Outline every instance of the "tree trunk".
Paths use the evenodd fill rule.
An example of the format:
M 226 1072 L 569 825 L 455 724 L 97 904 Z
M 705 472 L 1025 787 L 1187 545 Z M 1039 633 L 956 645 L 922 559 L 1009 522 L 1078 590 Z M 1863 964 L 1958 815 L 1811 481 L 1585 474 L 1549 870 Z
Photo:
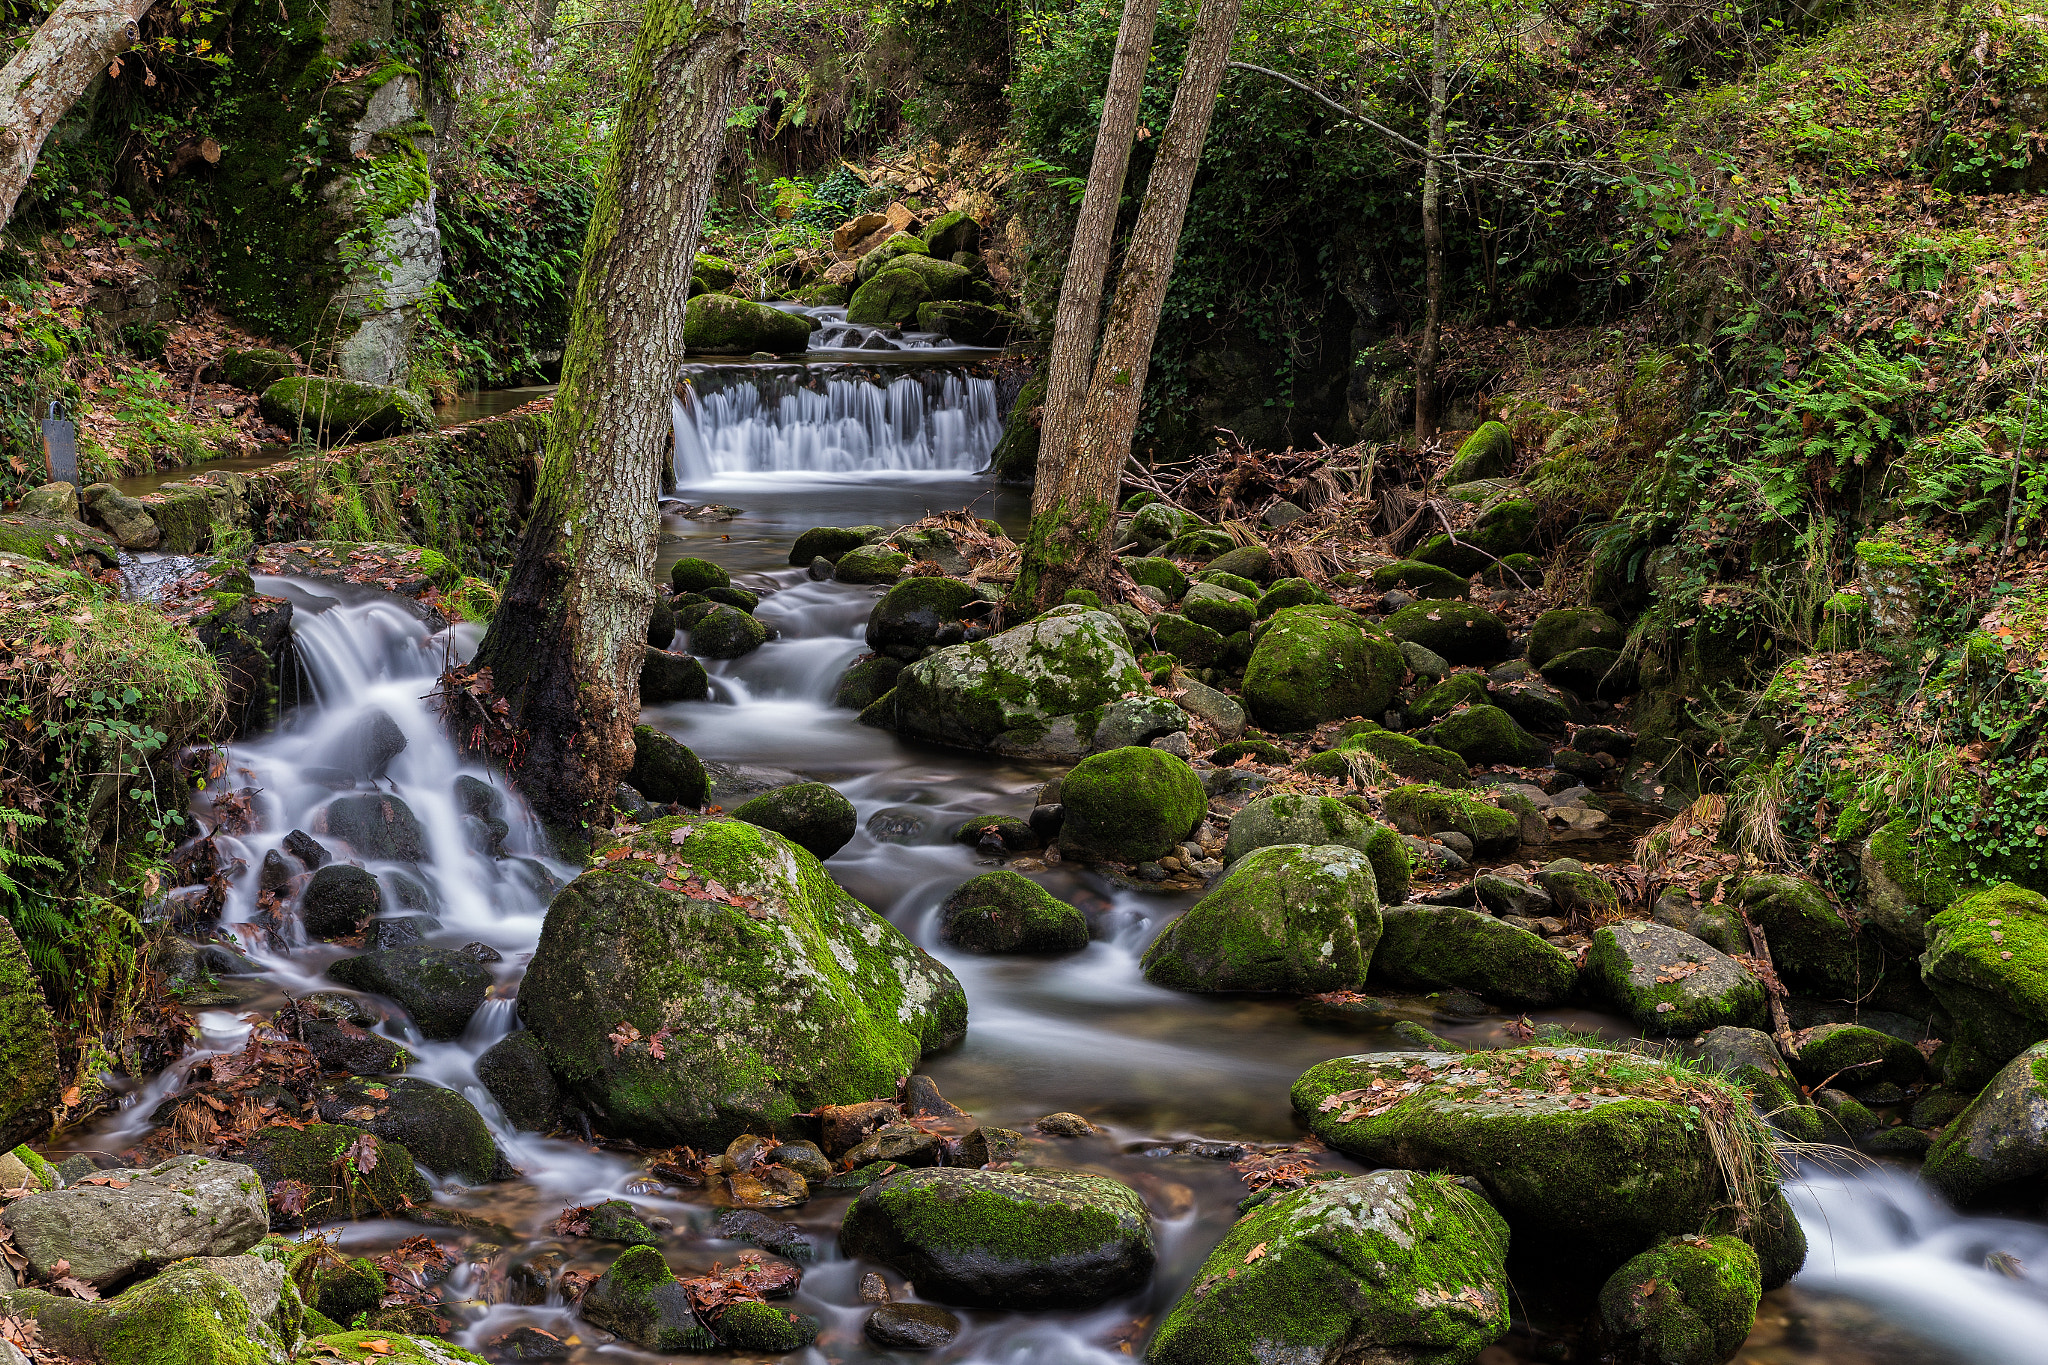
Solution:
M 1056 603 L 1068 588 L 1079 583 L 1106 584 L 1112 564 L 1112 539 L 1120 476 L 1136 430 L 1153 345 L 1192 188 L 1243 0 L 1203 0 L 1174 102 L 1121 271 L 1071 449 L 1048 477 L 1042 469 L 1021 566 L 1009 602 L 1011 616 L 1028 615 Z
M 27 44 L 0 69 L 0 227 L 9 221 L 51 130 L 103 70 L 138 39 L 138 23 L 154 0 L 65 0 L 41 25 Z
M 1441 218 L 1442 165 L 1446 148 L 1446 119 L 1449 74 L 1452 56 L 1449 26 L 1450 0 L 1437 0 L 1434 9 L 1434 43 L 1422 201 L 1422 219 L 1426 275 L 1426 306 L 1424 326 L 1416 363 L 1415 435 L 1418 454 L 1435 428 L 1437 419 L 1437 382 L 1439 339 L 1444 287 L 1444 251 Z
M 1055 469 L 1069 458 L 1075 423 L 1086 395 L 1100 321 L 1101 301 L 1156 22 L 1158 0 L 1126 0 L 1086 187 L 1068 257 L 1055 319 L 1041 419 L 1040 470 L 1050 462 Z M 1040 475 L 1037 489 L 1046 491 L 1057 482 Z M 1043 509 L 1035 492 L 1034 512 Z
M 526 737 L 518 784 L 564 856 L 579 856 L 592 826 L 604 823 L 617 785 L 631 765 L 657 545 L 657 492 L 671 437 L 670 404 L 684 352 L 683 327 L 692 266 L 733 99 L 748 0 L 652 0 L 631 56 L 625 93 L 592 213 L 538 491 L 508 584 L 475 662 L 491 669 L 493 689 L 512 704 L 511 724 Z

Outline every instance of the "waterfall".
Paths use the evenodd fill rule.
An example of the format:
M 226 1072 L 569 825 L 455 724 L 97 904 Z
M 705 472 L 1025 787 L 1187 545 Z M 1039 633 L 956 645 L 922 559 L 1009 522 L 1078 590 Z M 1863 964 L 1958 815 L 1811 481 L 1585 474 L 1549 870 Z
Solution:
M 733 476 L 967 475 L 983 471 L 1003 429 L 995 379 L 968 365 L 906 366 L 700 366 L 686 372 L 673 403 L 675 475 L 679 485 L 686 487 Z

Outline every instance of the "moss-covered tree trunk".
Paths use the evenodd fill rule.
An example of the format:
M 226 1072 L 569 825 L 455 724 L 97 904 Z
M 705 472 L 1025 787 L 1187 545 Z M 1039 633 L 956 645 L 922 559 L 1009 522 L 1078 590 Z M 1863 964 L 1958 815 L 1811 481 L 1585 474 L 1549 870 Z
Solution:
M 593 208 L 539 488 L 507 587 L 476 660 L 491 670 L 494 690 L 512 704 L 512 725 L 526 737 L 518 784 L 565 855 L 579 851 L 632 762 L 639 674 L 653 599 L 658 487 L 671 437 L 670 402 L 684 350 L 684 322 L 692 265 L 734 94 L 748 0 L 651 0 L 630 62 L 625 94 Z
M 1049 451 L 1055 463 L 1065 459 L 1088 387 L 1117 216 L 1136 127 L 1156 21 L 1158 0 L 1126 0 L 1088 177 L 1066 265 L 1055 318 L 1040 425 L 1042 463 Z M 1037 487 L 1047 489 L 1053 481 L 1041 480 Z
M 1027 616 L 1056 603 L 1068 588 L 1078 584 L 1106 585 L 1112 565 L 1112 537 L 1121 471 L 1136 430 L 1153 345 L 1192 188 L 1243 0 L 1203 0 L 1186 56 L 1181 80 L 1125 257 L 1084 402 L 1069 450 L 1042 452 L 1032 518 L 1019 573 L 1006 608 L 1012 618 Z
M 0 69 L 0 227 L 9 221 L 49 134 L 102 70 L 137 41 L 138 24 L 155 0 L 65 0 L 42 23 L 26 45 Z

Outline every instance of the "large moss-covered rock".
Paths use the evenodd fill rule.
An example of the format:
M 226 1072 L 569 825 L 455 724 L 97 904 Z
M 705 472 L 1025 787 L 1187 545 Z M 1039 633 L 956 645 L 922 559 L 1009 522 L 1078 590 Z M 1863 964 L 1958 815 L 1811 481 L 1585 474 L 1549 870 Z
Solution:
M 1805 1099 L 1772 1036 L 1759 1030 L 1724 1026 L 1709 1030 L 1698 1042 L 1698 1056 L 1716 1071 L 1747 1091 L 1754 1111 L 1795 1141 L 1821 1142 L 1830 1135 L 1823 1113 Z
M 1927 1079 L 1927 1063 L 1920 1050 L 1910 1043 L 1871 1027 L 1844 1023 L 1817 1026 L 1795 1037 L 1797 1049 L 1791 1060 L 1796 1073 L 1810 1085 L 1855 1090 L 1882 1083 L 1900 1086 L 1914 1086 Z
M 833 701 L 834 706 L 859 712 L 865 710 L 893 689 L 905 665 L 901 660 L 885 657 L 873 657 L 856 661 L 842 676 L 835 690 Z
M 1184 616 L 1173 613 L 1161 613 L 1149 619 L 1151 638 L 1160 650 L 1173 655 L 1182 664 L 1197 668 L 1210 666 L 1221 660 L 1231 647 L 1228 638 L 1214 630 Z
M 1971 879 L 1952 849 L 1907 818 L 1899 818 L 1884 825 L 1867 837 L 1859 855 L 1860 907 L 1867 926 L 1878 936 L 1889 956 L 1914 960 L 1927 948 L 1930 918 L 1968 894 Z
M 1219 886 L 1160 932 L 1142 958 L 1145 977 L 1156 985 L 1187 991 L 1313 994 L 1359 988 L 1380 936 L 1380 904 L 1372 863 L 1361 851 L 1341 845 L 1281 845 L 1262 848 L 1234 864 Z
M 1735 1358 L 1753 1328 L 1761 1291 L 1761 1272 L 1756 1252 L 1740 1238 L 1725 1235 L 1708 1238 L 1686 1237 L 1667 1239 L 1631 1259 L 1611 1275 L 1599 1298 L 1601 1322 L 1615 1359 L 1632 1365 L 1720 1365 Z
M 1516 1234 L 1554 1255 L 1584 1254 L 1612 1264 L 1656 1238 L 1697 1233 L 1729 1198 L 1713 1138 L 1685 1097 L 1695 1088 L 1718 1095 L 1714 1081 L 1634 1052 L 1539 1047 L 1477 1053 L 1393 1052 L 1336 1058 L 1308 1069 L 1291 1089 L 1295 1111 L 1322 1141 L 1369 1164 L 1470 1176 L 1483 1185 Z M 1746 1195 L 1760 1206 L 1775 1194 L 1769 1152 L 1749 1152 L 1762 1162 Z
M 578 1313 L 589 1323 L 648 1350 L 664 1352 L 692 1352 L 716 1349 L 718 1340 L 699 1323 L 688 1293 L 677 1280 L 659 1250 L 651 1246 L 634 1246 L 619 1256 L 578 1302 Z
M 1507 1225 L 1484 1198 L 1453 1178 L 1387 1169 L 1279 1194 L 1239 1221 L 1209 1256 L 1192 1286 L 1167 1315 L 1146 1356 L 1155 1365 L 1338 1365 L 1380 1361 L 1440 1365 L 1470 1361 L 1508 1329 Z
M 0 1151 L 46 1133 L 59 1095 L 58 1058 L 54 1038 L 54 1020 L 46 1004 L 32 966 L 12 926 L 0 918 Z
M 1419 644 L 1454 664 L 1490 664 L 1506 656 L 1509 638 L 1506 623 L 1486 609 L 1459 601 L 1420 602 L 1402 609 L 1386 619 L 1385 628 L 1395 639 Z
M 951 260 L 956 253 L 981 251 L 982 231 L 980 224 L 967 212 L 955 210 L 941 214 L 924 230 L 923 239 L 930 254 L 939 259 Z
M 773 832 L 736 820 L 686 816 L 655 821 L 555 896 L 519 994 L 520 1017 L 539 1039 L 563 1087 L 608 1132 L 658 1144 L 723 1145 L 744 1132 L 767 1132 L 803 1110 L 887 1095 L 922 1056 L 962 1036 L 966 1020 L 965 996 L 951 973 L 840 888 L 810 854 Z M 615 1046 L 612 1035 L 627 1032 L 639 1040 Z
M 807 566 L 815 559 L 822 558 L 834 564 L 847 552 L 868 543 L 867 528 L 850 528 L 825 526 L 812 528 L 799 535 L 793 545 L 788 558 L 790 565 Z
M 1180 604 L 1180 609 L 1186 616 L 1226 637 L 1249 629 L 1258 618 L 1257 600 L 1211 583 L 1195 583 L 1189 587 Z
M 385 996 L 402 1005 L 423 1037 L 434 1041 L 460 1038 L 468 1022 L 482 1004 L 494 979 L 487 968 L 462 952 L 413 944 L 341 959 L 328 966 L 327 976 L 355 989 Z
M 1398 560 L 1375 569 L 1370 579 L 1373 588 L 1383 591 L 1402 589 L 1416 598 L 1450 600 L 1464 598 L 1471 587 L 1466 578 L 1442 566 L 1411 560 Z
M 1151 1219 L 1135 1189 L 1109 1177 L 1051 1168 L 905 1170 L 867 1187 L 848 1211 L 838 1238 L 843 1254 L 882 1263 L 911 1280 L 922 1296 L 964 1306 L 1020 1310 L 1085 1307 L 1144 1286 L 1152 1272 L 1155 1256 Z
M 1776 972 L 1794 990 L 1833 999 L 1854 999 L 1873 1007 L 1908 1011 L 1925 1018 L 1927 1001 L 1914 960 L 1889 958 L 1874 935 L 1859 932 L 1813 880 L 1791 876 L 1751 876 L 1738 885 L 1735 898 L 1748 917 L 1766 931 Z
M 1089 943 L 1087 918 L 1076 907 L 1055 897 L 1038 884 L 1010 869 L 1000 869 L 968 880 L 950 894 L 941 907 L 939 933 L 946 942 L 977 953 L 1051 953 L 1080 951 Z
M 433 432 L 435 425 L 431 408 L 424 400 L 407 390 L 328 377 L 294 376 L 277 380 L 264 390 L 258 403 L 264 419 L 284 429 L 312 436 L 325 444 L 377 439 L 412 432 Z
M 647 725 L 636 725 L 633 732 L 635 749 L 634 762 L 625 779 L 628 784 L 650 801 L 660 804 L 676 803 L 696 807 L 704 805 L 708 787 L 708 780 L 704 767 L 692 750 L 664 732 Z
M 1076 606 L 1055 608 L 1038 618 L 979 642 L 942 648 L 907 668 L 897 682 L 891 703 L 893 727 L 907 736 L 968 748 L 991 748 L 1001 752 L 1033 753 L 1064 738 L 1076 756 L 1085 749 L 1095 713 L 1129 693 L 1150 691 L 1119 622 L 1107 613 Z
M 963 298 L 973 282 L 971 272 L 964 267 L 922 256 L 911 255 L 898 258 L 857 288 L 849 301 L 847 316 L 849 322 L 883 326 L 914 327 L 920 306 Z
M 1513 465 L 1513 438 L 1508 428 L 1497 420 L 1484 423 L 1461 443 L 1443 479 L 1444 486 L 1450 487 L 1483 479 L 1493 479 L 1507 474 Z
M 970 603 L 986 603 L 985 590 L 978 585 L 946 577 L 922 577 L 903 580 L 891 588 L 873 608 L 865 631 L 869 649 L 900 660 L 913 661 L 942 641 L 942 633 L 950 632 L 950 642 L 958 642 L 963 625 L 963 613 Z
M 1394 904 L 1408 893 L 1412 872 L 1405 845 L 1386 827 L 1380 826 L 1336 798 L 1286 792 L 1254 799 L 1233 815 L 1224 854 L 1225 863 L 1233 863 L 1259 849 L 1276 845 L 1342 845 L 1366 854 L 1372 864 L 1382 904 Z
M 476 1185 L 512 1178 L 513 1170 L 477 1109 L 458 1092 L 414 1077 L 355 1079 L 324 1085 L 315 1096 L 315 1104 L 323 1122 L 358 1124 L 382 1140 L 400 1144 L 430 1173 Z
M 356 1330 L 311 1337 L 302 1346 L 299 1360 L 332 1360 L 372 1362 L 376 1365 L 486 1365 L 484 1359 L 439 1337 L 407 1335 L 381 1330 Z M 379 1343 L 382 1349 L 372 1346 L 372 1342 Z M 324 1346 L 332 1355 L 321 1350 Z
M 1386 637 L 1366 632 L 1353 620 L 1332 619 L 1331 608 L 1308 606 L 1279 611 L 1265 623 L 1244 673 L 1243 697 L 1254 722 L 1267 729 L 1284 732 L 1312 729 L 1325 721 L 1355 716 L 1376 717 L 1388 708 L 1407 667 L 1397 645 Z
M 1064 815 L 1059 836 L 1060 851 L 1073 857 L 1134 862 L 1152 860 L 1170 853 L 1198 827 L 1206 813 L 1207 799 L 1200 780 L 1186 762 L 1163 750 L 1132 745 L 1089 756 L 1067 773 L 1060 786 Z
M 1413 722 L 1425 724 L 1445 718 L 1461 705 L 1488 706 L 1492 704 L 1488 682 L 1484 675 L 1472 672 L 1452 674 L 1430 687 L 1405 708 L 1408 718 Z
M 2048 1036 L 2048 897 L 2004 882 L 1966 898 L 1933 916 L 1929 946 L 1921 960 L 1923 979 L 1953 1023 L 1942 1063 L 1949 1086 L 1967 1091 L 1987 1082 L 2014 1058 Z
M 1530 666 L 1540 671 L 1553 659 L 1572 650 L 1587 647 L 1618 649 L 1626 634 L 1620 624 L 1605 612 L 1593 607 L 1568 607 L 1546 611 L 1536 618 L 1530 634 L 1527 659 Z
M 1489 855 L 1513 851 L 1520 843 L 1520 821 L 1514 814 L 1462 793 L 1427 784 L 1406 784 L 1382 795 L 1382 810 L 1395 829 L 1410 835 L 1426 836 L 1441 831 L 1454 831 L 1470 839 L 1479 853 Z
M 760 647 L 769 637 L 769 629 L 752 615 L 734 606 L 721 603 L 714 605 L 690 627 L 690 643 L 694 653 L 710 659 L 731 659 L 741 657 Z
M 645 705 L 656 705 L 679 701 L 706 700 L 710 694 L 708 674 L 703 664 L 692 656 L 659 648 L 649 648 L 643 657 L 639 681 L 641 701 Z
M 1334 753 L 1360 752 L 1372 755 L 1387 771 L 1410 783 L 1432 783 L 1443 787 L 1460 788 L 1470 785 L 1470 772 L 1466 759 L 1451 749 L 1424 742 L 1411 735 L 1382 730 L 1376 730 L 1348 736 Z
M 687 351 L 696 354 L 748 355 L 759 351 L 779 354 L 800 353 L 808 348 L 811 326 L 801 315 L 716 292 L 699 294 L 687 302 L 683 337 Z
M 1439 721 L 1425 733 L 1428 743 L 1454 753 L 1469 763 L 1510 765 L 1528 767 L 1549 765 L 1551 757 L 1550 747 L 1526 732 L 1506 711 L 1491 705 L 1472 705 Z
M 284 1267 L 252 1256 L 194 1258 L 182 1261 L 106 1300 L 88 1301 L 25 1288 L 0 1297 L 8 1314 L 35 1322 L 40 1349 L 55 1356 L 105 1365 L 197 1365 L 282 1365 L 292 1358 L 291 1345 L 282 1339 L 275 1324 L 286 1282 Z
M 1659 923 L 1635 920 L 1605 926 L 1595 932 L 1585 959 L 1585 978 L 1589 988 L 1648 1033 L 1692 1035 L 1726 1025 L 1755 1029 L 1766 1023 L 1766 997 L 1763 987 L 1745 966 L 1691 935 Z
M 902 263 L 902 258 L 909 256 L 949 259 L 950 253 L 943 257 L 934 256 L 924 241 L 913 234 L 898 231 L 863 254 L 856 268 L 855 284 L 864 284 L 885 269 Z
M 836 789 L 824 783 L 805 782 L 777 788 L 748 800 L 730 812 L 735 818 L 779 833 L 821 860 L 832 857 L 852 839 L 857 829 L 857 814 L 852 803 Z
M 1383 933 L 1371 967 L 1371 978 L 1401 988 L 1427 990 L 1458 988 L 1519 1008 L 1559 1004 L 1570 997 L 1577 983 L 1578 969 L 1569 955 L 1537 935 L 1478 911 L 1454 907 L 1400 906 L 1382 912 Z
M 1169 559 L 1154 557 L 1141 557 L 1121 559 L 1121 564 L 1137 583 L 1157 588 L 1164 593 L 1169 602 L 1177 601 L 1186 593 L 1189 583 L 1185 574 Z
M 1969 1203 L 1994 1194 L 2037 1195 L 2048 1175 L 2048 1042 L 2034 1044 L 2007 1063 L 1961 1115 L 1953 1120 L 1928 1152 L 1923 1169 L 1924 1178 L 1954 1202 Z
M 431 1191 L 409 1152 L 400 1143 L 381 1140 L 353 1125 L 314 1123 L 301 1128 L 270 1126 L 251 1133 L 239 1154 L 243 1162 L 257 1171 L 269 1195 L 272 1228 L 286 1229 L 339 1220 L 401 1215 L 411 1205 L 430 1201 Z M 301 1211 L 293 1214 L 275 1186 L 281 1181 L 298 1182 L 310 1192 Z
M 993 348 L 1005 345 L 1014 336 L 1026 331 L 1023 321 L 1015 312 L 1005 308 L 971 300 L 958 299 L 918 304 L 913 322 L 916 330 L 938 334 L 962 345 Z

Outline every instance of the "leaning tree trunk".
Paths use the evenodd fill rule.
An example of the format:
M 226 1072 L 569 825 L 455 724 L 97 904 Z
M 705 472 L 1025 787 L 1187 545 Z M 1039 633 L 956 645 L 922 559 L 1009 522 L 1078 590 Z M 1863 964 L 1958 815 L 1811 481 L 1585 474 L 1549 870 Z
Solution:
M 1049 478 L 1041 472 L 1019 575 L 1009 600 L 1009 616 L 1029 615 L 1058 601 L 1067 589 L 1081 583 L 1107 584 L 1112 562 L 1112 537 L 1121 472 L 1135 434 L 1153 345 L 1192 188 L 1243 0 L 1203 0 L 1168 124 L 1162 136 L 1141 209 L 1119 275 L 1102 342 L 1070 449 Z
M 41 25 L 26 45 L 0 69 L 0 227 L 9 221 L 51 130 L 105 68 L 138 39 L 138 24 L 155 0 L 65 0 Z
M 733 98 L 747 0 L 651 0 L 632 54 L 625 92 L 591 218 L 539 486 L 507 587 L 475 662 L 491 670 L 493 690 L 511 703 L 513 728 L 525 734 L 518 784 L 565 856 L 577 856 L 632 762 L 639 678 L 653 599 L 660 453 L 671 439 L 670 404 L 684 352 L 684 318 L 694 257 Z
M 1068 257 L 1054 322 L 1045 395 L 1041 412 L 1040 474 L 1037 488 L 1048 495 L 1058 481 L 1045 475 L 1048 467 L 1055 470 L 1069 457 L 1074 428 L 1086 393 L 1100 321 L 1101 304 L 1121 197 L 1138 117 L 1156 21 L 1158 0 L 1126 0 L 1087 183 Z M 1044 510 L 1035 492 L 1034 511 Z
M 1426 279 L 1425 321 L 1416 361 L 1415 435 L 1418 455 L 1435 428 L 1438 408 L 1437 382 L 1444 283 L 1444 249 L 1441 218 L 1442 170 L 1446 147 L 1446 112 L 1451 51 L 1449 27 L 1450 0 L 1436 0 L 1434 15 L 1434 40 L 1426 154 L 1422 195 L 1422 218 Z

